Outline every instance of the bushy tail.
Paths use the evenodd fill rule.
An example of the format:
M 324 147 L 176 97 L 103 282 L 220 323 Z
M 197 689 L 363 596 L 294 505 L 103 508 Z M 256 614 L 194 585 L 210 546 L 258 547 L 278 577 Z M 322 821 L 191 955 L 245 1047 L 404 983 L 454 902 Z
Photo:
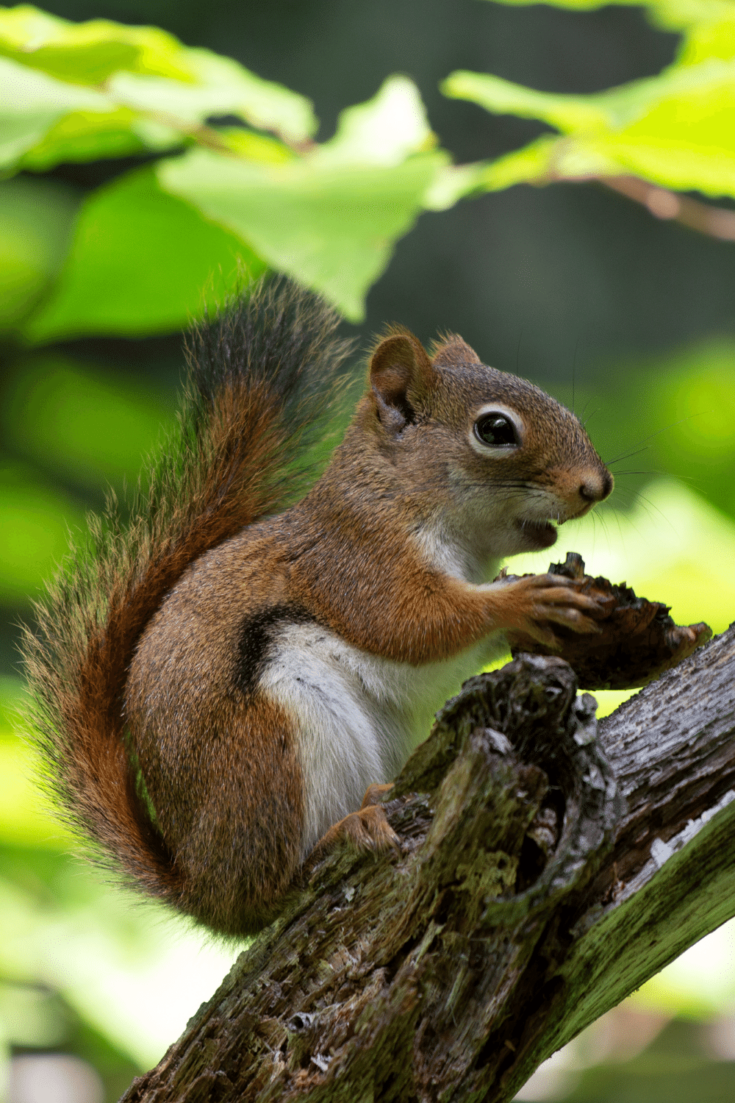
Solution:
M 189 377 L 177 432 L 137 493 L 130 520 L 124 523 L 114 502 L 103 517 L 92 518 L 90 538 L 74 550 L 37 608 L 36 627 L 25 631 L 23 652 L 33 697 L 33 721 L 48 779 L 67 824 L 97 845 L 98 855 L 149 893 L 176 902 L 180 889 L 178 872 L 151 813 L 136 764 L 126 740 L 122 704 L 127 672 L 138 640 L 147 623 L 189 563 L 257 519 L 284 508 L 312 474 L 303 465 L 311 429 L 336 390 L 350 346 L 334 334 L 340 319 L 320 300 L 283 280 L 258 285 L 251 295 L 229 304 L 214 321 L 196 328 L 188 340 Z

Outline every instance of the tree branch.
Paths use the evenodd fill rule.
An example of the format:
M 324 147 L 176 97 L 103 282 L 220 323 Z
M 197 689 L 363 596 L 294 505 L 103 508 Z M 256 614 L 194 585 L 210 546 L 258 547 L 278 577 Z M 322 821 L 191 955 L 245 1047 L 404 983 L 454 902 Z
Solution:
M 602 724 L 598 739 L 590 695 L 576 696 L 572 669 L 557 658 L 527 657 L 471 681 L 441 712 L 431 736 L 408 761 L 385 808 L 402 841 L 401 854 L 370 858 L 344 850 L 325 858 L 275 923 L 242 955 L 211 1001 L 203 1006 L 157 1068 L 135 1082 L 123 1099 L 130 1103 L 326 1100 L 362 1101 L 509 1100 L 543 1059 L 692 943 L 735 913 L 735 856 L 730 845 L 735 802 L 735 632 L 733 628 L 638 695 Z
M 650 183 L 638 177 L 621 175 L 593 177 L 601 184 L 643 205 L 657 218 L 676 221 L 703 234 L 722 240 L 735 241 L 735 211 L 711 205 Z

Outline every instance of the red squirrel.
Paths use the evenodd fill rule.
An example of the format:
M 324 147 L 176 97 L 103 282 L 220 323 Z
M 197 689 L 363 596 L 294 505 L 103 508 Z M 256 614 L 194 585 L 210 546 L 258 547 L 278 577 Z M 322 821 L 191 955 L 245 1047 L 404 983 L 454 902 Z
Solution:
M 504 630 L 521 630 L 553 646 L 555 624 L 590 634 L 601 607 L 568 579 L 547 575 L 492 580 L 503 557 L 553 545 L 555 525 L 582 515 L 610 494 L 613 481 L 576 416 L 528 381 L 484 365 L 460 336 L 445 336 L 429 354 L 413 334 L 396 326 L 374 347 L 366 390 L 324 474 L 303 494 L 325 405 L 339 392 L 349 346 L 335 334 L 339 317 L 317 297 L 278 279 L 233 302 L 189 340 L 190 377 L 178 434 L 145 484 L 127 524 L 113 512 L 93 522 L 89 540 L 69 560 L 38 610 L 37 627 L 26 632 L 25 655 L 49 778 L 69 819 L 133 883 L 225 936 L 250 934 L 272 921 L 305 861 L 346 837 L 359 847 L 382 848 L 396 841 L 379 801 L 438 706 L 491 656 L 502 652 Z

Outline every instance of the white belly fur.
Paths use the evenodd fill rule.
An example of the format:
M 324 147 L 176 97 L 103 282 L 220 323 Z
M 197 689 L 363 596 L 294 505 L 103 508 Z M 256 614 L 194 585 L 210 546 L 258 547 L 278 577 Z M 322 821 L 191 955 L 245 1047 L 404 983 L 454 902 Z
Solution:
M 504 648 L 502 640 L 490 638 L 445 662 L 416 667 L 378 657 L 345 643 L 329 630 L 311 624 L 289 624 L 274 637 L 273 649 L 260 683 L 261 689 L 290 715 L 296 726 L 306 795 L 305 824 L 302 847 L 304 857 L 332 824 L 358 807 L 369 784 L 392 781 L 414 745 L 428 735 L 434 712 L 470 676 Z

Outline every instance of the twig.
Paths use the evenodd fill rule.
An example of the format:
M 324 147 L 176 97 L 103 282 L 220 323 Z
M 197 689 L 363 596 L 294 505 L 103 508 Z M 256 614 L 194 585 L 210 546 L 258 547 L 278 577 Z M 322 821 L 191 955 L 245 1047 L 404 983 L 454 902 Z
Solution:
M 735 241 L 735 211 L 709 205 L 698 200 L 649 183 L 635 176 L 616 176 L 601 176 L 593 178 L 603 185 L 645 206 L 655 217 L 665 220 L 675 220 L 692 229 L 720 240 Z

